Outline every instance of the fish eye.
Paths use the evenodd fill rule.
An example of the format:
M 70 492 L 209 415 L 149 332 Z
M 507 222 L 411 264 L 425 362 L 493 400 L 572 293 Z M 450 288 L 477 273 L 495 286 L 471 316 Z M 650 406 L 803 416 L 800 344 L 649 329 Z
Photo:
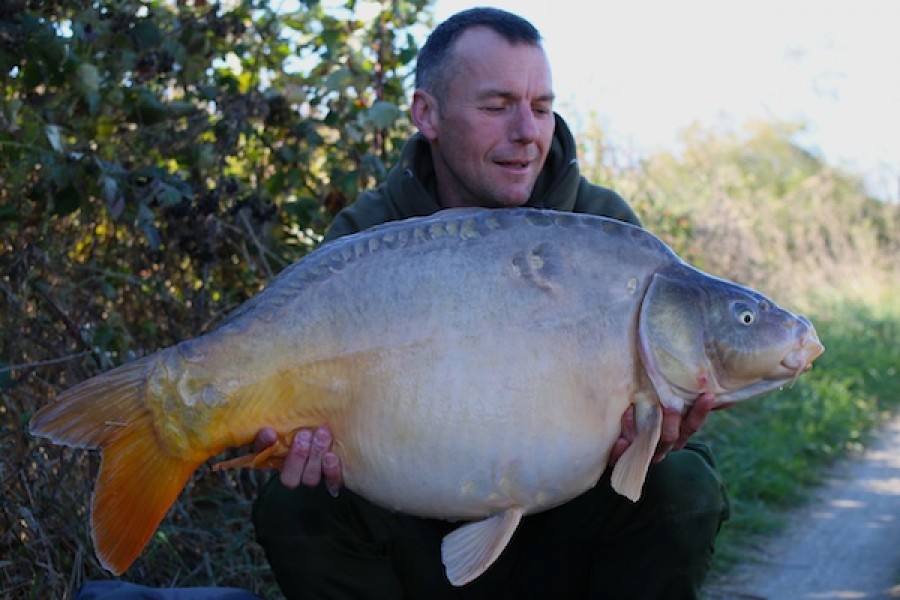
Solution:
M 746 325 L 751 325 L 755 321 L 756 317 L 753 311 L 748 308 L 744 308 L 739 311 L 738 315 L 738 319 L 741 324 Z

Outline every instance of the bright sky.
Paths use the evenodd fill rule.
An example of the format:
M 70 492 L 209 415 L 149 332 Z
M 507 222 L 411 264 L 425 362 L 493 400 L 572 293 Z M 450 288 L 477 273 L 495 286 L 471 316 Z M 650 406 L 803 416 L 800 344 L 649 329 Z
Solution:
M 542 33 L 553 70 L 558 110 L 575 125 L 593 111 L 616 146 L 638 154 L 657 148 L 675 149 L 678 131 L 695 121 L 711 125 L 724 120 L 738 125 L 749 118 L 779 118 L 806 121 L 810 133 L 798 141 L 821 154 L 831 163 L 865 175 L 873 192 L 880 197 L 900 202 L 900 0 L 685 0 L 486 0 L 484 4 L 500 7 L 528 18 Z M 480 3 L 460 0 L 435 0 L 435 21 Z

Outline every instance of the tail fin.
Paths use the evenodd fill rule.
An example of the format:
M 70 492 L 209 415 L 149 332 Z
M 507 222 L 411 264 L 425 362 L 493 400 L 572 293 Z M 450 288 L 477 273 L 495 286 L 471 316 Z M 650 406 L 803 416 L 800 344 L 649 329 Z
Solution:
M 57 402 L 38 411 L 31 420 L 31 432 L 59 444 L 85 448 L 100 448 L 102 457 L 100 470 L 92 501 L 91 529 L 97 555 L 104 567 L 118 575 L 125 571 L 141 552 L 192 473 L 203 460 L 169 454 L 159 443 L 151 415 L 143 401 L 145 383 L 153 363 L 153 357 L 146 357 L 90 379 L 62 393 Z

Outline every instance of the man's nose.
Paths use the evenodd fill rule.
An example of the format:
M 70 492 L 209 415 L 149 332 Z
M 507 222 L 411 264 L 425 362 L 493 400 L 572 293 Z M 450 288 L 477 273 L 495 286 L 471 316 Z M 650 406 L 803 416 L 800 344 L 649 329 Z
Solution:
M 538 126 L 536 117 L 530 106 L 520 106 L 515 113 L 515 120 L 512 133 L 514 141 L 522 143 L 528 143 L 535 140 L 538 135 Z

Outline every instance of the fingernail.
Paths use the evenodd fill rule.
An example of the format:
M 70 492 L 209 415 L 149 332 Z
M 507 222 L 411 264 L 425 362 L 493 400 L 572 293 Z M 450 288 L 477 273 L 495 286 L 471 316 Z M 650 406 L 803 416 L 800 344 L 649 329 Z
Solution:
M 322 429 L 318 429 L 315 433 L 313 440 L 317 446 L 324 448 L 328 446 L 331 440 L 331 436 L 327 431 Z
M 339 495 L 340 486 L 330 484 L 326 484 L 326 488 L 328 492 L 333 498 L 337 498 Z
M 308 448 L 310 444 L 312 437 L 312 433 L 308 430 L 302 430 L 297 433 L 294 439 L 294 445 L 299 448 Z

